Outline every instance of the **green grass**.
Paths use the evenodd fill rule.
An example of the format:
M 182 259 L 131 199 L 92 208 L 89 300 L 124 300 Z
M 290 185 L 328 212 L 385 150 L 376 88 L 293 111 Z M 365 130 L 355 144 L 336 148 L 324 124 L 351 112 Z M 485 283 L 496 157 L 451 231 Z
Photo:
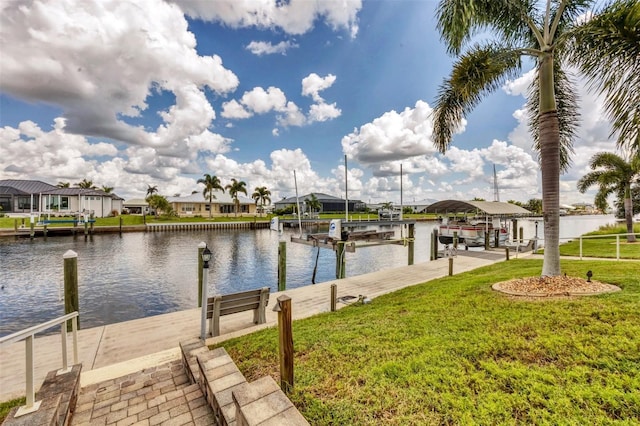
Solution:
M 0 403 L 0 424 L 4 421 L 10 410 L 15 407 L 25 405 L 26 401 L 25 397 L 20 398 Z
M 615 226 L 605 226 L 596 231 L 585 234 L 584 237 L 595 236 L 599 236 L 596 238 L 582 238 L 582 253 L 583 257 L 592 257 L 615 258 L 617 255 L 616 236 L 604 237 L 605 236 L 615 234 L 626 234 L 626 225 L 617 225 Z M 636 235 L 636 243 L 627 243 L 626 237 L 620 237 L 620 258 L 627 259 L 640 259 L 640 235 Z M 560 246 L 560 254 L 568 256 L 580 256 L 580 239 L 565 243 Z M 634 232 L 640 233 L 640 224 L 634 224 Z
M 591 268 L 596 279 L 621 286 L 624 291 L 606 295 L 558 300 L 523 301 L 511 299 L 490 289 L 491 284 L 516 277 L 540 275 L 541 260 L 517 259 L 412 287 L 374 299 L 371 304 L 350 306 L 337 311 L 294 322 L 295 386 L 290 398 L 312 425 L 332 425 L 513 424 L 618 424 L 623 425 L 640 424 L 640 266 L 638 262 L 586 261 L 562 261 L 562 268 L 568 275 L 582 276 Z M 268 374 L 278 380 L 278 330 L 273 328 L 228 341 L 223 344 L 249 381 Z

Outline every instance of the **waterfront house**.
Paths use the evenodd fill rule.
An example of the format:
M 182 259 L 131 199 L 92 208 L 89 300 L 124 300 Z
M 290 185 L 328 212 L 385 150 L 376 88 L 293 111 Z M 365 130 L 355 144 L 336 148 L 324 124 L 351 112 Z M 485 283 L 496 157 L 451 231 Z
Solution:
M 167 200 L 171 205 L 174 211 L 181 217 L 196 217 L 194 216 L 208 217 L 211 208 L 211 217 L 230 216 L 235 215 L 235 207 L 234 200 L 228 193 L 219 191 L 213 191 L 214 197 L 209 204 L 209 197 L 205 198 L 201 192 L 197 192 L 187 196 L 183 196 L 167 197 Z M 238 195 L 239 202 L 238 213 L 239 216 L 253 216 L 257 214 L 257 207 L 254 200 Z
M 123 207 L 125 212 L 129 214 L 135 214 L 140 215 L 144 214 L 149 215 L 153 213 L 150 209 L 148 202 L 144 199 L 130 199 L 123 202 Z
M 319 211 L 327 213 L 332 212 L 345 212 L 345 199 L 340 198 L 322 193 L 310 193 L 308 194 L 299 196 L 297 200 L 295 196 L 283 199 L 274 203 L 274 208 L 277 210 L 281 210 L 291 208 L 295 211 L 297 207 L 296 206 L 298 200 L 302 213 L 308 213 L 309 209 L 306 204 L 305 200 L 311 198 L 311 195 L 315 195 L 321 206 Z M 349 200 L 349 211 L 351 212 L 364 210 L 366 206 L 361 200 Z
M 108 193 L 97 189 L 87 189 L 75 187 L 71 188 L 59 188 L 41 181 L 33 180 L 0 180 L 0 205 L 3 213 L 42 214 L 57 216 L 68 215 L 74 215 L 82 213 L 92 214 L 96 217 L 107 217 L 121 212 L 123 199 L 115 194 Z

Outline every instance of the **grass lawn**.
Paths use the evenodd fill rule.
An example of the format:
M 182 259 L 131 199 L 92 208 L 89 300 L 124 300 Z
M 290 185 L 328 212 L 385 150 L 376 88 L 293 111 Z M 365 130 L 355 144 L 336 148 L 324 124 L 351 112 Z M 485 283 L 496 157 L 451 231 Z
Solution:
M 295 386 L 290 398 L 312 425 L 520 424 L 613 424 L 628 425 L 640 423 L 640 262 L 562 260 L 562 268 L 568 275 L 583 276 L 591 268 L 595 279 L 622 287 L 623 291 L 606 295 L 557 300 L 513 300 L 490 289 L 491 284 L 516 277 L 540 275 L 542 260 L 517 259 L 419 285 L 377 298 L 367 305 L 353 305 L 333 312 L 294 322 Z M 222 343 L 250 382 L 267 374 L 279 381 L 278 336 L 276 327 Z
M 618 225 L 616 226 L 602 227 L 597 231 L 592 232 L 585 234 L 582 240 L 582 253 L 583 257 L 595 257 L 616 258 L 617 253 L 616 236 L 605 237 L 608 235 L 615 234 L 626 234 L 626 225 Z M 640 259 L 640 224 L 634 224 L 634 232 L 639 233 L 636 236 L 637 241 L 634 243 L 627 243 L 626 237 L 620 237 L 620 248 L 619 250 L 620 258 L 629 259 Z M 574 240 L 560 245 L 560 254 L 570 256 L 580 256 L 580 240 Z

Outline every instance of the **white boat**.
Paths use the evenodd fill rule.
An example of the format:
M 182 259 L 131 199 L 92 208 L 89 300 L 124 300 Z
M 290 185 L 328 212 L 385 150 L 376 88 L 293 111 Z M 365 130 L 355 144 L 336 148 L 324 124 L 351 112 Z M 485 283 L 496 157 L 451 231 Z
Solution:
M 509 238 L 509 229 L 505 226 L 498 223 L 495 224 L 491 222 L 481 221 L 471 221 L 451 219 L 439 226 L 439 231 L 438 238 L 441 244 L 453 244 L 454 236 L 457 235 L 458 243 L 463 244 L 468 247 L 483 247 L 485 244 L 485 234 L 489 232 L 489 243 L 491 247 L 495 246 L 495 237 L 497 232 L 500 246 L 504 246 Z

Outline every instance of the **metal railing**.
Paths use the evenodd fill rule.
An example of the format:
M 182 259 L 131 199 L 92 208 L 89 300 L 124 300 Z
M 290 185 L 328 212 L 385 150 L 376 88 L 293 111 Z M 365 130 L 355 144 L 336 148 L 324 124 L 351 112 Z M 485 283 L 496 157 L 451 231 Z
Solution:
M 626 233 L 622 234 L 597 235 L 583 236 L 579 237 L 579 256 L 581 261 L 583 257 L 583 239 L 607 238 L 611 238 L 612 236 L 616 236 L 616 260 L 620 260 L 620 237 L 626 237 L 630 235 L 640 236 L 640 233 Z
M 25 349 L 26 365 L 26 405 L 20 408 L 16 414 L 16 417 L 33 412 L 38 410 L 41 401 L 35 401 L 34 380 L 34 352 L 33 350 L 35 334 L 45 331 L 57 325 L 61 324 L 62 361 L 63 367 L 57 374 L 61 374 L 72 371 L 68 364 L 67 347 L 67 324 L 70 319 L 72 323 L 73 351 L 73 356 L 74 364 L 78 364 L 77 325 L 78 311 L 66 315 L 0 338 L 0 347 L 24 340 L 26 345 Z

